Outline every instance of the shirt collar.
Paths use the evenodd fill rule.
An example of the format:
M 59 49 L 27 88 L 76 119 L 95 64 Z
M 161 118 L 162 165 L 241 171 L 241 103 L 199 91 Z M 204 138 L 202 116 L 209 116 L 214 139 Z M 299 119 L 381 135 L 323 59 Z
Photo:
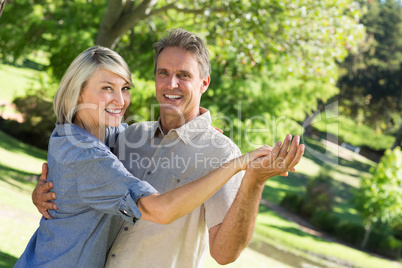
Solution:
M 210 113 L 207 109 L 200 107 L 200 115 L 193 119 L 188 122 L 179 128 L 170 130 L 168 134 L 164 135 L 161 125 L 161 120 L 159 117 L 158 121 L 157 126 L 151 138 L 158 137 L 160 134 L 162 137 L 171 135 L 174 131 L 186 145 L 199 134 L 205 131 L 212 122 Z

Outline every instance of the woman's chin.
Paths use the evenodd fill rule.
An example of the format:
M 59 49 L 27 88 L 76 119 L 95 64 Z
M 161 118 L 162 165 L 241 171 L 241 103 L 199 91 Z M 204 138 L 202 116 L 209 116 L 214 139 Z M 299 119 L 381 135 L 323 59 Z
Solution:
M 105 125 L 107 126 L 105 127 L 118 127 L 121 123 L 121 118 L 117 118 L 115 119 L 111 119 L 107 121 Z

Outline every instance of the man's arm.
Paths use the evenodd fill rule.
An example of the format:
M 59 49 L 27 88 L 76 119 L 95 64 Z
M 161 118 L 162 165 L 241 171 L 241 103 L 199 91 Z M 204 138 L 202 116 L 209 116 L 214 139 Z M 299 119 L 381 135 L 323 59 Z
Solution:
M 213 227 L 209 230 L 210 252 L 212 257 L 220 264 L 227 264 L 236 260 L 251 238 L 254 228 L 262 193 L 267 179 L 271 177 L 285 173 L 293 168 L 300 160 L 304 151 L 304 145 L 299 145 L 299 137 L 296 135 L 288 153 L 287 149 L 291 141 L 291 137 L 289 134 L 286 138 L 277 158 L 273 164 L 256 160 L 250 164 L 243 178 L 241 185 L 233 203 L 228 212 L 223 222 Z
M 49 190 L 53 188 L 53 183 L 51 182 L 46 182 L 48 170 L 48 166 L 47 163 L 43 163 L 42 168 L 42 173 L 38 181 L 37 185 L 32 194 L 32 200 L 34 204 L 37 208 L 40 213 L 47 219 L 51 219 L 52 218 L 49 214 L 47 210 L 50 209 L 57 210 L 57 206 L 53 203 L 48 200 L 52 200 L 56 199 L 56 194 L 53 192 L 49 192 Z

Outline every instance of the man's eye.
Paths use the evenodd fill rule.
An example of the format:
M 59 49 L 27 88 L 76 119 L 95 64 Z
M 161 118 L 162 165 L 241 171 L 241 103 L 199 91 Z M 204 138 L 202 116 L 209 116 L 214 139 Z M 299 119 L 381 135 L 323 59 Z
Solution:
M 179 77 L 184 78 L 188 78 L 191 77 L 187 74 L 180 74 Z

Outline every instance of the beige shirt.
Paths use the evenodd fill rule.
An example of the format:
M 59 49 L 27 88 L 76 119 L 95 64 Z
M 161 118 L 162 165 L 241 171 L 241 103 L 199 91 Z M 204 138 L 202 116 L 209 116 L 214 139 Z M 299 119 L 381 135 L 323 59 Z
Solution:
M 127 169 L 139 178 L 148 182 L 161 193 L 165 192 L 202 177 L 228 160 L 240 155 L 240 149 L 229 139 L 220 133 L 211 126 L 211 117 L 208 110 L 201 108 L 201 115 L 177 129 L 173 129 L 165 136 L 161 130 L 159 122 L 148 122 L 131 125 L 119 138 L 114 150 Z M 125 224 L 116 239 L 108 256 L 106 267 L 203 267 L 205 257 L 208 247 L 208 230 L 222 222 L 236 195 L 244 172 L 240 172 L 206 202 L 189 214 L 168 225 L 161 225 L 144 220 L 140 220 L 134 225 Z

